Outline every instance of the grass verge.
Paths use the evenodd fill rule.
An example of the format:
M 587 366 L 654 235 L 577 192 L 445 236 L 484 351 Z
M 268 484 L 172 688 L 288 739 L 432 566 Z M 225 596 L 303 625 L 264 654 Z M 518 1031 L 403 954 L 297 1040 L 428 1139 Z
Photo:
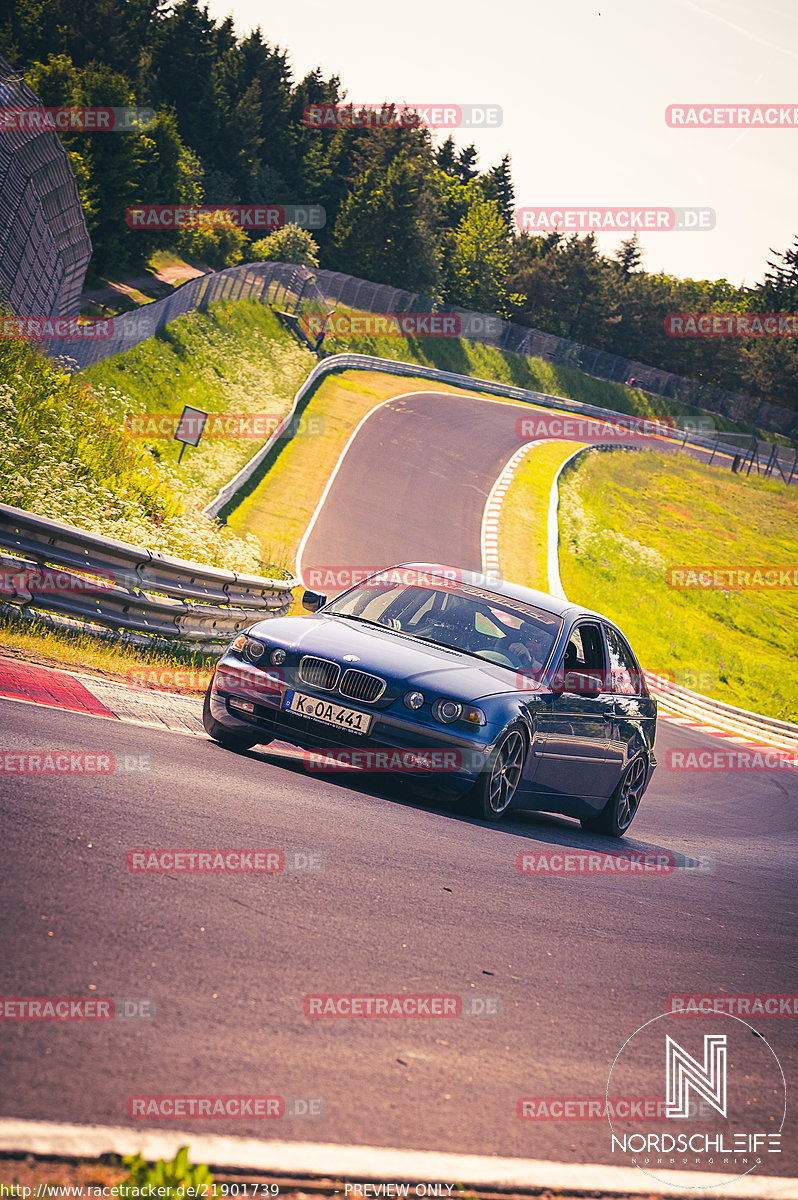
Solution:
M 798 628 L 794 589 L 745 590 L 680 589 L 668 585 L 669 569 L 691 567 L 701 572 L 712 569 L 790 568 L 791 576 L 798 561 L 798 493 L 779 482 L 716 471 L 687 458 L 648 452 L 590 452 L 564 471 L 561 481 L 560 520 L 560 572 L 567 597 L 606 614 L 625 630 L 644 666 L 659 672 L 675 671 L 676 681 L 720 700 L 779 719 L 798 721 L 798 680 L 792 667 Z
M 28 620 L 13 612 L 0 612 L 0 656 L 43 666 L 73 670 L 81 673 L 142 687 L 150 686 L 184 695 L 195 696 L 204 694 L 219 656 L 183 647 L 178 644 L 148 647 L 141 647 L 96 636 L 90 632 L 52 627 L 42 622 Z
M 552 482 L 557 470 L 583 443 L 568 441 L 542 445 L 531 450 L 516 472 L 502 504 L 499 526 L 499 558 L 501 573 L 504 578 L 545 592 L 549 591 L 547 565 L 547 525 L 549 501 Z
M 176 319 L 154 337 L 81 373 L 97 397 L 122 420 L 127 416 L 136 441 L 151 452 L 158 461 L 173 467 L 186 495 L 195 506 L 205 506 L 256 451 L 291 406 L 294 395 L 317 360 L 290 335 L 268 308 L 252 300 L 238 302 L 222 301 Z M 235 436 L 218 436 L 225 423 L 209 422 L 197 447 L 188 447 L 178 468 L 179 443 L 174 441 L 172 424 L 166 419 L 163 433 L 147 436 L 157 423 L 142 418 L 179 417 L 185 404 L 226 417 Z M 254 437 L 239 418 L 257 414 L 260 418 L 261 435 Z

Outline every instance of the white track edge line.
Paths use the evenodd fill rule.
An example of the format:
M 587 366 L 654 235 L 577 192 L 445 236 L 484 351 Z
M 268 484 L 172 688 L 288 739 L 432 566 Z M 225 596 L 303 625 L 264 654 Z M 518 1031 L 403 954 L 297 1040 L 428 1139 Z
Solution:
M 140 1152 L 147 1161 L 172 1158 L 180 1147 L 188 1144 L 192 1161 L 218 1168 L 226 1167 L 316 1178 L 392 1180 L 441 1180 L 472 1186 L 602 1192 L 611 1194 L 680 1196 L 713 1194 L 738 1200 L 798 1200 L 798 1178 L 747 1175 L 728 1184 L 721 1175 L 689 1171 L 662 1171 L 662 1180 L 654 1184 L 651 1176 L 636 1167 L 564 1163 L 553 1161 L 327 1143 L 287 1142 L 146 1128 L 73 1124 L 5 1118 L 0 1119 L 0 1153 L 23 1152 L 42 1155 L 90 1158 L 109 1153 L 132 1154 Z

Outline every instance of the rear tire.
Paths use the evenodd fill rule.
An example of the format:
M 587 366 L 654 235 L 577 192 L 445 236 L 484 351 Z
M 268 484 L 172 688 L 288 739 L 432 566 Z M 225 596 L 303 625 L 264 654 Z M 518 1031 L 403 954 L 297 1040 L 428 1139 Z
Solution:
M 465 802 L 466 811 L 481 819 L 493 822 L 500 821 L 509 808 L 520 781 L 528 750 L 526 739 L 520 728 L 514 726 L 507 730 L 500 740 Z
M 263 739 L 237 735 L 215 720 L 211 713 L 210 706 L 210 686 L 205 695 L 203 710 L 203 724 L 206 731 L 213 740 L 228 749 L 232 750 L 245 751 L 259 744 L 267 744 L 271 739 L 267 738 Z
M 589 832 L 603 834 L 617 838 L 622 837 L 629 827 L 637 811 L 644 792 L 647 776 L 647 764 L 644 754 L 638 754 L 627 766 L 619 782 L 600 814 L 592 818 L 582 818 L 580 822 L 583 829 Z

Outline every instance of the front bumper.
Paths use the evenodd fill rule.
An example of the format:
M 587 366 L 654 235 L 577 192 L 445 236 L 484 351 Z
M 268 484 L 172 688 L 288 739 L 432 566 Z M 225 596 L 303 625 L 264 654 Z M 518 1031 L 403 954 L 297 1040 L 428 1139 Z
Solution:
M 253 683 L 239 681 L 230 687 L 232 662 L 222 660 L 209 689 L 209 707 L 213 719 L 232 732 L 250 738 L 262 735 L 265 740 L 280 739 L 308 751 L 322 752 L 352 751 L 357 762 L 357 751 L 379 751 L 383 750 L 440 752 L 434 758 L 444 766 L 426 770 L 422 764 L 404 771 L 395 767 L 374 767 L 421 781 L 435 779 L 436 790 L 459 797 L 472 787 L 487 762 L 500 729 L 490 725 L 480 726 L 479 735 L 461 735 L 450 727 L 401 717 L 393 713 L 342 700 L 343 705 L 371 714 L 374 719 L 369 735 L 357 734 L 283 709 L 282 704 L 287 690 L 294 686 L 263 672 L 252 672 Z M 230 700 L 243 700 L 253 705 L 253 713 L 246 713 L 230 707 Z M 322 700 L 329 700 L 330 696 L 301 683 L 301 691 Z M 217 673 L 226 681 L 224 685 L 217 682 Z

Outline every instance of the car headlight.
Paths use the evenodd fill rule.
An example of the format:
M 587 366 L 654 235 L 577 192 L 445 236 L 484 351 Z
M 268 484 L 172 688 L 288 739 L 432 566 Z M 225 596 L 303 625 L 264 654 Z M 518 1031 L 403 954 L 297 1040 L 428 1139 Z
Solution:
M 424 700 L 423 694 L 418 691 L 408 691 L 403 698 L 403 702 L 408 709 L 417 710 L 422 707 Z
M 433 716 L 440 721 L 447 724 L 452 723 L 460 718 L 462 711 L 462 705 L 458 702 L 448 699 L 437 699 L 432 708 Z
M 465 706 L 461 703 L 450 699 L 441 698 L 435 701 L 432 707 L 433 716 L 442 723 L 449 724 L 459 721 L 463 721 L 469 724 L 478 726 L 486 723 L 485 716 L 481 709 L 471 706 Z
M 270 655 L 270 660 L 273 665 L 278 666 L 283 664 L 287 656 L 286 651 L 282 648 L 275 648 Z
M 245 658 L 252 663 L 256 663 L 262 656 L 265 652 L 267 646 L 262 642 L 245 634 L 241 634 L 232 642 L 231 649 L 238 651 Z

